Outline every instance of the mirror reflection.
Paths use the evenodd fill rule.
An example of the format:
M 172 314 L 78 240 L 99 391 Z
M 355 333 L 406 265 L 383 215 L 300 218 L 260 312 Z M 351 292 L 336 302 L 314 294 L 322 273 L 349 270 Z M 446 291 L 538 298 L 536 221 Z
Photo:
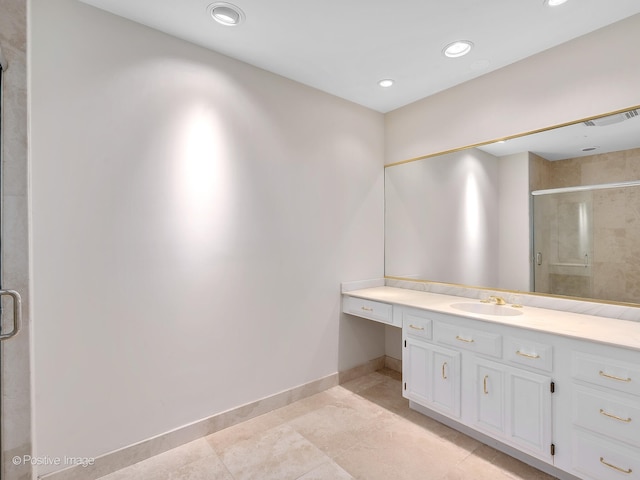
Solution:
M 640 304 L 640 237 L 640 120 L 637 108 L 517 138 L 389 166 L 385 170 L 385 274 L 389 277 L 406 278 L 511 290 L 528 291 Z

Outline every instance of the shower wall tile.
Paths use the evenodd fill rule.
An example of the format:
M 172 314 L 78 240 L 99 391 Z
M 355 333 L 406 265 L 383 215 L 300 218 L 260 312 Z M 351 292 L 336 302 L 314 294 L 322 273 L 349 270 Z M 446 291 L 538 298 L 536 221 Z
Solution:
M 548 188 L 549 180 L 549 161 L 533 153 L 529 153 L 530 166 L 529 169 L 530 189 L 533 191 Z
M 572 160 L 580 167 L 582 184 L 587 185 L 602 183 L 610 183 L 624 181 L 627 177 L 626 162 L 623 155 L 619 151 L 587 157 L 585 160 L 577 159 Z
M 640 233 L 640 189 L 636 188 L 630 188 L 625 192 L 627 196 L 626 201 L 626 206 L 625 210 L 626 214 L 626 228 L 627 228 L 634 232 L 635 238 L 640 238 L 635 235 Z M 638 160 L 640 163 L 640 158 Z
M 590 296 L 591 290 L 590 277 L 577 275 L 557 274 L 550 274 L 549 277 L 550 287 L 550 291 L 555 294 L 562 295 L 580 297 L 586 297 Z
M 596 298 L 605 298 L 612 301 L 631 301 L 626 298 L 627 284 L 625 276 L 625 265 L 622 263 L 612 263 L 596 262 L 593 267 L 593 277 L 598 280 L 594 282 L 592 296 Z
M 533 176 L 531 182 L 531 189 L 534 190 L 618 182 L 640 179 L 640 148 L 629 150 L 556 161 L 539 160 L 538 156 L 532 165 Z
M 625 205 L 627 201 L 626 197 L 628 189 L 607 189 L 605 190 L 597 190 L 593 191 L 593 204 L 594 224 L 600 227 L 616 229 L 617 228 L 626 228 L 628 214 L 625 208 L 621 209 L 619 205 Z
M 626 168 L 629 176 L 633 179 L 640 179 L 640 148 L 624 151 L 624 156 L 626 160 Z

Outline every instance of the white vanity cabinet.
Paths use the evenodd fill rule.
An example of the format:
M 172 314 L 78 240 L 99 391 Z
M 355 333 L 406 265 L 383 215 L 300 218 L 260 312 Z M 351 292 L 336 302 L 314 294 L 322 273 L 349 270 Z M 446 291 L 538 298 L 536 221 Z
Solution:
M 552 462 L 552 398 L 553 382 L 548 369 L 552 362 L 552 350 L 548 344 L 516 341 L 506 327 L 434 312 L 424 312 L 399 307 L 403 313 L 403 393 L 405 397 L 422 406 L 461 422 L 485 434 L 546 462 Z M 431 327 L 433 334 L 418 337 L 416 327 L 421 324 L 420 319 Z M 520 357 L 528 369 L 520 368 Z M 510 349 L 504 352 L 503 343 Z
M 571 442 L 572 446 L 572 468 L 582 477 L 595 480 L 636 479 L 640 478 L 640 365 L 624 350 L 609 348 L 603 352 L 592 345 L 584 343 L 577 346 L 571 356 L 571 371 L 572 381 L 571 388 L 573 409 Z

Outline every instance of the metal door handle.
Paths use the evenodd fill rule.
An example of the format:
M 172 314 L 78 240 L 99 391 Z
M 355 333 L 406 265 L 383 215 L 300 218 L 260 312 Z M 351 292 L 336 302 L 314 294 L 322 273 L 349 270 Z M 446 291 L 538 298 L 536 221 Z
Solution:
M 21 327 L 22 313 L 22 307 L 21 298 L 18 292 L 11 290 L 0 290 L 0 298 L 3 296 L 10 296 L 13 301 L 13 327 L 11 331 L 5 334 L 0 334 L 0 340 L 6 340 L 16 335 L 19 331 Z
M 542 253 L 540 252 L 539 251 L 536 255 L 536 262 L 538 266 L 542 265 Z

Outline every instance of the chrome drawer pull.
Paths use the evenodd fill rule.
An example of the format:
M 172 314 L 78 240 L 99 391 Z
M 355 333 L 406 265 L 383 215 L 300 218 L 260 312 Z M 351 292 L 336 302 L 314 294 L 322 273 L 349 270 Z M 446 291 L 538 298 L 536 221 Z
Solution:
M 516 354 L 527 358 L 536 359 L 540 358 L 540 355 L 536 354 L 529 354 L 522 352 L 518 350 L 517 352 L 516 350 Z
M 600 370 L 599 373 L 600 376 L 611 379 L 619 381 L 627 382 L 631 382 L 632 379 L 630 378 L 624 378 L 611 375 L 608 374 Z
M 623 473 L 628 474 L 632 473 L 632 469 L 624 469 L 609 463 L 605 461 L 603 457 L 600 457 L 600 462 L 606 466 L 615 470 Z
M 617 420 L 627 423 L 631 422 L 632 420 L 630 417 L 625 419 L 625 418 L 620 417 L 609 413 L 602 409 L 600 409 L 600 414 L 601 414 L 607 417 Z
M 466 339 L 459 336 L 456 336 L 455 338 L 460 341 L 468 343 L 472 343 L 475 341 L 472 339 Z
M 374 309 L 372 308 L 368 308 L 363 306 L 360 308 L 364 311 L 371 312 L 373 312 Z
M 447 378 L 446 374 L 445 373 L 445 369 L 447 365 L 447 362 L 444 362 L 442 365 L 442 378 L 446 380 Z
M 423 331 L 426 329 L 423 327 L 419 327 L 412 324 L 410 324 L 409 327 L 416 330 Z

